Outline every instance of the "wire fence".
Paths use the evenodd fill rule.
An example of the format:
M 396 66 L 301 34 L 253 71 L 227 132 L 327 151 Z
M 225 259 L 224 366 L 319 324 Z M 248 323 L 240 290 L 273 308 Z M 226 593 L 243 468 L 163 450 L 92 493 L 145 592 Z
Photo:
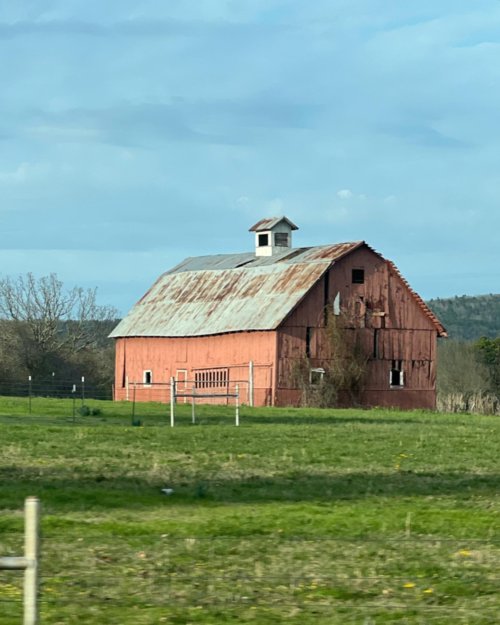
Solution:
M 398 536 L 393 538 L 334 536 L 292 536 L 279 532 L 272 535 L 230 536 L 173 536 L 140 529 L 136 533 L 115 528 L 112 532 L 76 532 L 71 547 L 49 528 L 42 547 L 41 594 L 42 623 L 112 623 L 194 622 L 215 623 L 224 619 L 228 622 L 360 624 L 405 623 L 413 625 L 426 623 L 482 625 L 497 623 L 500 612 L 499 582 L 500 540 L 493 537 L 488 539 Z M 0 573 L 0 625 L 15 623 L 21 613 L 22 593 L 20 580 Z M 20 536 L 13 532 L 2 532 L 0 536 L 0 552 L 19 550 Z
M 1 393 L 2 383 L 0 379 L 0 422 L 18 422 L 20 418 L 24 424 L 95 425 L 104 424 L 130 426 L 171 425 L 171 402 L 172 394 L 171 383 L 160 383 L 128 382 L 119 395 L 114 389 L 104 390 L 98 386 L 87 383 L 83 376 L 79 379 L 72 379 L 50 382 L 28 379 L 11 386 L 8 393 Z M 199 380 L 193 381 L 174 381 L 175 424 L 234 424 L 236 406 L 249 406 L 251 392 L 253 397 L 268 397 L 272 389 L 267 387 L 250 389 L 248 380 L 229 380 L 222 386 Z

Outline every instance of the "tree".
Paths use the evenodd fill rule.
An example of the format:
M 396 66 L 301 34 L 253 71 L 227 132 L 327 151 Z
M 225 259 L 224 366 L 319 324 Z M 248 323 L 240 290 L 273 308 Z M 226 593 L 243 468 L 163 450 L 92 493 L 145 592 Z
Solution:
M 484 364 L 489 369 L 491 381 L 491 390 L 498 395 L 500 395 L 500 336 L 494 339 L 483 337 L 474 344 L 474 346 L 480 362 Z
M 19 361 L 28 373 L 41 377 L 49 375 L 53 370 L 63 368 L 71 361 L 80 358 L 84 361 L 84 355 L 107 345 L 107 336 L 117 321 L 117 312 L 113 307 L 97 305 L 96 289 L 66 288 L 54 273 L 37 279 L 31 272 L 16 278 L 7 277 L 0 280 L 0 304 L 1 334 L 4 340 L 19 356 Z
M 489 393 L 491 386 L 491 376 L 488 367 L 478 360 L 478 352 L 472 343 L 448 340 L 439 344 L 438 371 L 438 390 L 440 394 L 445 395 L 459 393 L 467 395 Z

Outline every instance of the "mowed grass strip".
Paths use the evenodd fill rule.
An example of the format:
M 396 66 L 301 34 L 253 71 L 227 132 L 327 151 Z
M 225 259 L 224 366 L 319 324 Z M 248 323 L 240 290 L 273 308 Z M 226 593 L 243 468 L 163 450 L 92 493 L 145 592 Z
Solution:
M 498 444 L 500 431 L 499 418 L 374 410 L 242 409 L 240 428 L 235 428 L 233 407 L 198 406 L 198 425 L 190 425 L 190 405 L 179 405 L 177 427 L 169 428 L 168 407 L 162 404 L 136 404 L 135 417 L 145 427 L 132 427 L 130 403 L 85 402 L 101 414 L 72 418 L 72 401 L 33 398 L 31 416 L 25 399 L 1 398 L 0 403 L 0 554 L 17 555 L 22 552 L 23 502 L 26 495 L 39 495 L 43 506 L 43 623 L 98 623 L 243 623 L 465 623 L 477 625 L 496 622 L 500 607 L 498 590 L 500 557 Z M 0 572 L 0 625 L 16 622 L 21 613 L 21 575 Z M 164 487 L 175 489 L 169 497 L 160 492 Z

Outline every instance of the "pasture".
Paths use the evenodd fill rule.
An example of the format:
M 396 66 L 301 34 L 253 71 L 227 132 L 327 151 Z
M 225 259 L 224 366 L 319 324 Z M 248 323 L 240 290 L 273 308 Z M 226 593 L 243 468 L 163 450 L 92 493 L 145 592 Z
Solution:
M 390 623 L 492 625 L 500 612 L 500 477 L 498 457 L 500 426 L 499 418 L 381 410 L 241 409 L 241 427 L 235 428 L 233 408 L 208 406 L 198 408 L 199 424 L 190 425 L 190 406 L 179 405 L 177 427 L 168 427 L 168 406 L 148 404 L 136 406 L 141 427 L 131 427 L 130 405 L 87 401 L 97 414 L 73 419 L 71 401 L 33 398 L 31 414 L 27 414 L 26 399 L 0 398 L 0 555 L 18 555 L 22 552 L 23 498 L 36 494 L 42 501 L 42 623 L 49 625 L 97 624 L 138 625 L 162 623 L 215 623 L 374 625 Z M 22 577 L 20 573 L 0 571 L 0 625 L 13 625 L 21 620 Z M 165 487 L 175 490 L 169 497 L 160 492 Z

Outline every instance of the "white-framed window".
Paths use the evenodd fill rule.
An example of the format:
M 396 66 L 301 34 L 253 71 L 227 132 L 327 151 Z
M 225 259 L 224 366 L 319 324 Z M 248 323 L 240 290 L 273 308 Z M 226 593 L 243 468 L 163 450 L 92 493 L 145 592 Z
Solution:
M 152 370 L 144 370 L 143 373 L 143 384 L 147 386 L 152 385 L 153 381 L 152 372 Z
M 392 360 L 392 364 L 390 372 L 390 376 L 389 380 L 391 388 L 400 388 L 404 386 L 404 381 L 403 360 Z
M 313 385 L 320 385 L 323 380 L 325 372 L 326 371 L 322 368 L 314 368 L 310 369 L 310 384 Z
M 269 245 L 269 234 L 267 233 L 260 233 L 262 234 L 258 234 L 258 246 L 261 247 L 265 247 Z

